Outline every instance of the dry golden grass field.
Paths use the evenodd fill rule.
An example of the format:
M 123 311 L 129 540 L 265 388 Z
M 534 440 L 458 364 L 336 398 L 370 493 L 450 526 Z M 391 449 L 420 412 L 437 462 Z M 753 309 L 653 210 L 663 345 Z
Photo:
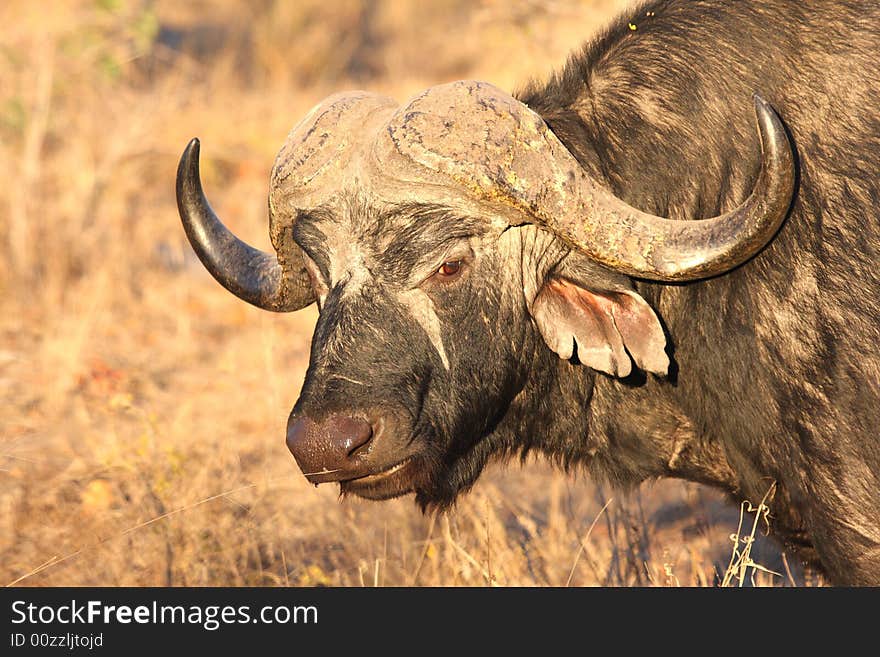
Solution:
M 296 0 L 221 1 L 87 0 L 44 3 L 3 0 L 0 11 L 0 584 L 63 585 L 379 585 L 821 585 L 763 535 L 770 514 L 743 513 L 706 488 L 674 481 L 651 483 L 628 495 L 604 487 L 582 472 L 562 473 L 540 460 L 493 466 L 447 515 L 423 515 L 410 498 L 382 503 L 338 499 L 333 486 L 310 487 L 284 445 L 285 422 L 303 379 L 315 311 L 278 315 L 253 309 L 218 286 L 195 260 L 180 225 L 173 192 L 178 157 L 191 136 L 202 139 L 202 171 L 208 196 L 228 225 L 250 243 L 269 250 L 265 197 L 270 166 L 289 129 L 315 103 L 333 91 L 362 86 L 403 99 L 424 87 L 460 78 L 483 78 L 509 90 L 559 67 L 570 52 L 628 4 L 625 0 Z

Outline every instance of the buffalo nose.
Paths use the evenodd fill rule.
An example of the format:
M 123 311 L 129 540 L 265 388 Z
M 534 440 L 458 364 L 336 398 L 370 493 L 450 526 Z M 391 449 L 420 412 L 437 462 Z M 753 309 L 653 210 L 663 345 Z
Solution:
M 345 479 L 347 474 L 353 473 L 357 465 L 356 454 L 370 442 L 373 436 L 373 428 L 367 421 L 361 418 L 341 415 L 333 415 L 317 422 L 305 416 L 289 422 L 287 432 L 287 445 L 305 475 L 314 483 Z

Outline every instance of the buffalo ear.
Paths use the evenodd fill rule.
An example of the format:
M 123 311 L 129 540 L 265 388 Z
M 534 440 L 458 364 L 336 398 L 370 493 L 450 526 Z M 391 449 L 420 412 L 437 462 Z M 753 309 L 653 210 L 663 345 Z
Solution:
M 630 356 L 641 369 L 665 376 L 670 361 L 665 351 L 666 339 L 658 318 L 647 302 L 635 291 L 624 289 L 598 292 L 589 290 L 567 278 L 553 277 L 546 281 L 532 304 L 532 314 L 548 346 L 563 359 L 571 359 L 576 343 L 578 360 L 583 364 L 614 376 L 627 377 L 632 371 Z

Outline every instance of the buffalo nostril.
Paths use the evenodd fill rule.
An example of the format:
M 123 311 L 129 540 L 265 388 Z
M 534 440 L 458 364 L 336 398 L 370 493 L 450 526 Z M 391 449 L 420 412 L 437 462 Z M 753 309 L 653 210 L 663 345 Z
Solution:
M 341 416 L 334 416 L 327 421 L 328 436 L 331 443 L 336 443 L 338 451 L 350 458 L 369 443 L 373 436 L 373 428 L 368 422 L 361 418 Z

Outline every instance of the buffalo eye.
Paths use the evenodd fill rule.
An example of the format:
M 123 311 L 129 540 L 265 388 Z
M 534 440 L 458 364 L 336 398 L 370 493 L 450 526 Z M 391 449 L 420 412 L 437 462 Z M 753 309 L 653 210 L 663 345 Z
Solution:
M 463 260 L 451 260 L 443 263 L 436 271 L 435 276 L 442 281 L 449 281 L 455 279 L 461 274 L 463 267 Z

